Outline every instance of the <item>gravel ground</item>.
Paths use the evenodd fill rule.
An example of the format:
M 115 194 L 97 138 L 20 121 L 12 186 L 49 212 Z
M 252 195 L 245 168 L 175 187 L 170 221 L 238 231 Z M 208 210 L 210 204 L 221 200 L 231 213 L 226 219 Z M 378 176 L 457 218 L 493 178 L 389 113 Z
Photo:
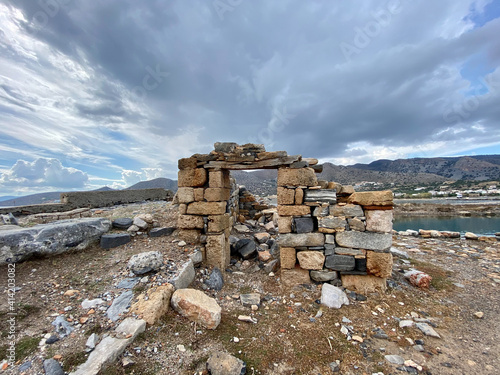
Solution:
M 366 300 L 350 298 L 350 304 L 338 310 L 321 307 L 318 303 L 322 287 L 314 284 L 286 290 L 281 283 L 279 270 L 270 274 L 259 268 L 259 260 L 233 264 L 224 275 L 224 287 L 219 291 L 207 290 L 204 281 L 211 272 L 210 268 L 197 268 L 193 288 L 200 289 L 216 299 L 222 309 L 222 322 L 215 331 L 201 328 L 170 310 L 156 325 L 150 326 L 126 350 L 124 355 L 135 363 L 129 367 L 123 367 L 121 358 L 105 370 L 104 374 L 198 374 L 204 372 L 207 357 L 216 350 L 228 352 L 246 361 L 248 374 L 331 374 L 330 363 L 338 361 L 341 374 L 404 373 L 443 374 L 498 374 L 500 366 L 500 329 L 499 308 L 500 262 L 499 243 L 485 243 L 477 241 L 429 239 L 394 236 L 394 247 L 407 252 L 409 259 L 395 257 L 392 277 L 386 292 L 369 294 Z M 195 248 L 191 246 L 180 246 L 174 235 L 155 239 L 137 235 L 131 243 L 111 250 L 103 250 L 96 246 L 81 252 L 44 259 L 35 259 L 16 265 L 16 283 L 21 289 L 16 292 L 18 365 L 31 361 L 31 366 L 25 374 L 43 374 L 42 360 L 55 357 L 69 372 L 86 359 L 85 342 L 93 331 L 102 337 L 118 324 L 108 320 L 105 311 L 110 301 L 124 290 L 115 287 L 119 281 L 131 276 L 125 265 L 133 254 L 154 250 L 161 251 L 166 259 L 164 268 L 156 274 L 150 274 L 132 289 L 136 295 L 159 280 L 169 267 L 184 262 Z M 162 202 L 94 210 L 94 216 L 129 217 L 139 213 L 151 213 L 160 226 L 175 226 L 176 210 L 168 203 Z M 60 314 L 74 326 L 75 332 L 51 345 L 38 346 L 42 338 L 53 334 L 52 321 Z M 416 268 L 434 277 L 430 289 L 419 289 L 407 283 L 402 273 L 409 268 Z M 435 327 L 441 338 L 427 337 L 415 327 L 400 328 L 399 320 L 408 319 L 424 319 Z M 7 301 L 6 297 L 0 303 L 1 356 L 8 343 Z M 262 299 L 258 310 L 241 306 L 239 295 L 251 292 L 259 293 Z M 81 308 L 81 301 L 100 297 L 106 300 L 106 304 L 92 312 Z M 421 367 L 402 367 L 388 362 L 384 357 L 394 353 Z M 7 267 L 2 267 L 0 284 L 7 296 Z M 238 320 L 239 315 L 251 316 L 258 322 L 254 324 Z M 4 371 L 13 374 L 19 373 L 17 366 Z M 423 340 L 423 347 L 415 347 L 417 340 Z M 70 290 L 78 290 L 70 295 L 63 295 Z M 482 311 L 482 319 L 474 316 Z

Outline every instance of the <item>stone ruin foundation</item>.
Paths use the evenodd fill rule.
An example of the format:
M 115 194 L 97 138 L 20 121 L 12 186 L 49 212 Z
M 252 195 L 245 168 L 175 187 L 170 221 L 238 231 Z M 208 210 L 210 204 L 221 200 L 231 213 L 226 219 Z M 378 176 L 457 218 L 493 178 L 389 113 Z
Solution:
M 391 191 L 355 192 L 353 187 L 317 179 L 316 173 L 320 173 L 322 168 L 316 159 L 303 158 L 299 155 L 290 156 L 284 151 L 267 152 L 263 145 L 249 144 L 241 146 L 234 143 L 215 143 L 214 150 L 207 154 L 198 154 L 178 160 L 178 190 L 174 203 L 179 203 L 178 236 L 187 243 L 201 244 L 204 263 L 224 269 L 230 264 L 230 233 L 239 216 L 239 192 L 234 180 L 230 176 L 230 170 L 278 169 L 277 187 L 278 241 L 280 249 L 281 275 L 283 284 L 289 286 L 312 282 L 328 282 L 365 293 L 379 289 L 385 290 L 386 282 L 392 271 L 392 256 L 390 252 L 392 241 L 392 221 L 393 195 Z

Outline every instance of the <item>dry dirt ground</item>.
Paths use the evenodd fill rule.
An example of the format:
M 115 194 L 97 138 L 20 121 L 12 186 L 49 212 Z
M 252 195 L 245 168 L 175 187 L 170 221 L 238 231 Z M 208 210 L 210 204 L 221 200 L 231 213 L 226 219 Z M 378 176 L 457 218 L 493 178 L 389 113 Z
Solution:
M 224 288 L 218 292 L 204 290 L 222 306 L 222 320 L 216 330 L 207 330 L 180 316 L 171 309 L 156 325 L 150 326 L 126 350 L 124 355 L 135 363 L 129 367 L 123 367 L 121 358 L 101 373 L 106 374 L 198 374 L 204 371 L 207 358 L 215 351 L 226 351 L 245 361 L 247 365 L 247 374 L 332 374 L 329 363 L 339 361 L 341 374 L 403 373 L 440 374 L 498 374 L 500 370 L 500 292 L 500 242 L 486 243 L 475 241 L 426 239 L 394 236 L 394 247 L 407 252 L 409 259 L 395 257 L 393 274 L 386 292 L 368 294 L 365 302 L 350 298 L 350 304 L 337 310 L 320 307 L 321 285 L 302 285 L 290 290 L 282 288 L 279 270 L 274 275 L 257 270 L 258 260 L 253 261 L 248 268 L 232 265 L 224 275 Z M 86 360 L 85 341 L 94 332 L 102 336 L 118 325 L 107 320 L 104 306 L 94 311 L 82 310 L 81 301 L 101 297 L 110 301 L 123 291 L 115 287 L 118 282 L 130 276 L 125 265 L 132 254 L 154 250 L 163 251 L 167 266 L 186 260 L 195 247 L 179 245 L 174 236 L 159 238 L 135 237 L 131 243 L 111 250 L 103 250 L 96 246 L 81 252 L 43 259 L 30 260 L 16 265 L 16 285 L 21 289 L 15 294 L 17 315 L 16 359 L 18 366 L 6 368 L 5 373 L 17 374 L 19 365 L 31 360 L 31 366 L 25 374 L 43 374 L 42 360 L 55 357 L 69 373 Z M 124 207 L 95 212 L 94 216 L 129 217 L 139 213 L 152 213 L 162 227 L 175 224 L 175 208 L 165 202 Z M 4 297 L 0 304 L 0 361 L 6 356 L 8 327 L 7 318 L 7 267 L 2 266 L 0 283 Z M 60 313 L 75 326 L 75 332 L 51 345 L 39 346 L 40 340 L 54 329 L 51 323 Z M 408 284 L 401 272 L 411 267 L 430 273 L 433 279 L 430 289 L 422 290 Z M 433 325 L 442 338 L 425 337 L 416 327 L 400 328 L 398 321 L 412 316 L 425 319 Z M 257 312 L 242 306 L 238 298 L 241 293 L 259 292 L 263 300 Z M 390 364 L 383 357 L 389 354 L 396 354 L 421 366 L 421 370 Z M 203 281 L 211 270 L 202 267 L 197 269 L 193 288 L 204 289 Z M 147 279 L 135 286 L 133 291 L 137 294 L 155 282 L 160 275 L 149 274 Z M 249 315 L 258 320 L 255 324 L 239 321 L 237 315 Z M 388 336 L 384 339 L 373 337 L 379 327 Z M 63 295 L 67 290 L 79 290 L 72 297 Z M 424 341 L 420 352 L 414 345 L 416 340 Z M 350 331 L 347 335 L 340 331 L 343 325 Z M 482 319 L 475 316 L 476 312 L 483 312 Z

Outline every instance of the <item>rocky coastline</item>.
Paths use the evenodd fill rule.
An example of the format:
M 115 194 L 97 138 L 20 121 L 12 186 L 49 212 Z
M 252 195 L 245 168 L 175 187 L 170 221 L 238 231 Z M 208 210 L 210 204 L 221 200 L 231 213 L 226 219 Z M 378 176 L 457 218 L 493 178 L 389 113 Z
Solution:
M 447 217 L 470 217 L 472 216 L 477 217 L 500 216 L 500 201 L 497 203 L 488 202 L 480 203 L 461 203 L 451 204 L 443 202 L 444 203 L 415 203 L 414 201 L 406 202 L 403 200 L 399 200 L 395 202 L 394 209 L 394 214 L 395 218 L 402 217 L 420 216 Z

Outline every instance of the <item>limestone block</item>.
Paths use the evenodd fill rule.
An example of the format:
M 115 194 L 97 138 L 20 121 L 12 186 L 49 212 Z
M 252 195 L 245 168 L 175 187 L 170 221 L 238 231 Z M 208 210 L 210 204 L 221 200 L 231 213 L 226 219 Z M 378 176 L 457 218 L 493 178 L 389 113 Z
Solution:
M 303 205 L 292 205 L 286 206 L 282 205 L 278 205 L 278 214 L 281 216 L 299 216 L 308 215 L 311 213 L 311 209 L 309 206 Z
M 360 231 L 362 232 L 366 230 L 365 222 L 357 218 L 352 218 L 348 219 L 349 228 L 352 230 L 356 231 Z
M 179 187 L 177 193 L 176 192 L 178 203 L 190 203 L 194 201 L 195 200 L 194 195 L 194 189 L 190 187 Z
M 227 241 L 224 233 L 222 234 L 211 234 L 207 235 L 206 252 L 206 260 L 207 264 L 219 267 L 221 269 L 225 269 L 225 267 L 229 265 L 230 259 L 230 254 L 229 241 Z
M 203 188 L 194 188 L 194 201 L 203 201 L 204 199 L 204 193 L 205 189 Z
M 329 216 L 325 216 L 323 217 L 318 217 L 318 231 L 325 233 L 331 233 L 343 231 L 346 229 L 347 223 L 345 219 L 341 217 Z
M 187 210 L 187 204 L 179 204 L 179 214 L 183 215 L 186 214 Z
M 386 279 L 377 277 L 372 275 L 354 275 L 342 274 L 341 276 L 342 286 L 350 290 L 354 290 L 362 294 L 366 294 L 378 291 L 386 291 Z
M 174 286 L 168 283 L 164 285 L 149 289 L 146 293 L 139 295 L 138 300 L 131 307 L 130 312 L 137 315 L 146 321 L 147 324 L 152 325 L 156 323 L 169 309 L 171 297 L 174 291 Z
M 298 169 L 286 168 L 278 168 L 278 186 L 317 186 L 317 181 L 316 174 L 312 168 L 302 168 Z
M 342 185 L 340 191 L 339 190 L 339 195 L 346 196 L 348 196 L 354 193 L 355 192 L 353 186 L 351 185 Z
M 228 188 L 207 188 L 204 193 L 204 197 L 206 201 L 213 202 L 218 202 L 225 201 L 229 200 L 230 196 L 230 189 Z
M 193 202 L 188 205 L 187 210 L 187 214 L 196 215 L 221 215 L 226 213 L 226 202 Z
M 393 217 L 393 210 L 366 210 L 365 214 L 366 216 L 366 230 L 374 232 L 391 233 L 393 227 L 392 223 Z
M 178 169 L 182 170 L 183 169 L 193 169 L 197 167 L 197 159 L 192 157 L 188 158 L 182 158 L 178 160 Z
M 221 170 L 217 171 L 210 171 L 209 174 L 209 187 L 212 188 L 230 188 L 230 175 L 228 170 Z
M 211 233 L 220 233 L 224 231 L 226 229 L 230 227 L 230 216 L 227 212 L 226 214 L 220 215 L 212 215 L 208 216 L 208 232 Z
M 178 187 L 199 187 L 204 185 L 207 181 L 207 171 L 203 168 L 191 168 L 179 170 L 178 175 Z
M 295 248 L 291 247 L 281 247 L 280 252 L 280 256 L 281 268 L 284 269 L 292 269 L 295 267 L 296 261 L 296 252 Z
M 391 276 L 392 272 L 393 258 L 391 253 L 380 253 L 371 251 L 367 251 L 366 257 L 367 261 L 366 268 L 367 266 L 367 272 L 372 275 L 383 278 L 388 278 Z
M 292 269 L 281 269 L 281 279 L 283 287 L 289 289 L 302 284 L 310 284 L 311 282 L 309 271 L 298 267 Z
M 358 257 L 365 257 L 366 255 L 366 250 L 360 249 L 356 249 L 340 247 L 336 247 L 334 251 L 335 254 L 340 255 L 348 255 Z
M 295 189 L 290 189 L 283 187 L 278 187 L 277 190 L 277 201 L 278 205 L 293 205 L 295 202 Z
M 177 224 L 178 228 L 185 229 L 203 229 L 204 225 L 203 217 L 202 216 L 192 215 L 179 215 L 178 218 L 178 222 Z
M 304 197 L 304 191 L 302 188 L 298 188 L 296 189 L 295 190 L 295 203 L 296 205 L 300 205 L 303 203 Z
M 229 354 L 222 352 L 215 352 L 208 358 L 206 366 L 210 374 L 217 375 L 246 374 L 246 364 L 241 360 Z
M 296 234 L 291 233 L 287 234 L 280 235 L 279 244 L 286 247 L 304 247 L 319 246 L 323 246 L 325 242 L 325 236 L 321 233 L 310 233 Z
M 278 219 L 278 227 L 279 233 L 290 233 L 292 230 L 292 223 L 293 217 L 289 216 L 279 216 Z
M 364 206 L 393 206 L 393 193 L 389 190 L 385 191 L 356 192 L 351 195 L 348 199 L 348 203 L 358 204 Z
M 201 231 L 197 229 L 179 229 L 178 234 L 179 241 L 180 240 L 182 240 L 190 244 L 195 244 L 199 242 L 200 238 Z
M 348 218 L 350 218 L 364 216 L 364 213 L 362 207 L 358 205 L 348 204 L 344 205 L 334 205 L 330 206 L 330 215 L 335 216 L 342 216 Z
M 300 267 L 304 269 L 311 270 L 323 270 L 323 265 L 325 261 L 325 257 L 322 252 L 316 251 L 301 251 L 296 254 Z
M 361 232 L 353 231 L 348 231 L 344 232 L 339 232 L 335 234 L 335 239 L 337 244 L 342 247 L 358 248 L 362 249 L 380 251 L 384 252 L 388 252 L 392 244 L 392 235 L 388 233 Z
M 171 301 L 172 306 L 178 313 L 199 324 L 209 329 L 216 329 L 220 322 L 221 318 L 221 307 L 217 304 L 216 300 L 208 296 L 201 291 L 193 289 L 179 289 L 174 292 Z

